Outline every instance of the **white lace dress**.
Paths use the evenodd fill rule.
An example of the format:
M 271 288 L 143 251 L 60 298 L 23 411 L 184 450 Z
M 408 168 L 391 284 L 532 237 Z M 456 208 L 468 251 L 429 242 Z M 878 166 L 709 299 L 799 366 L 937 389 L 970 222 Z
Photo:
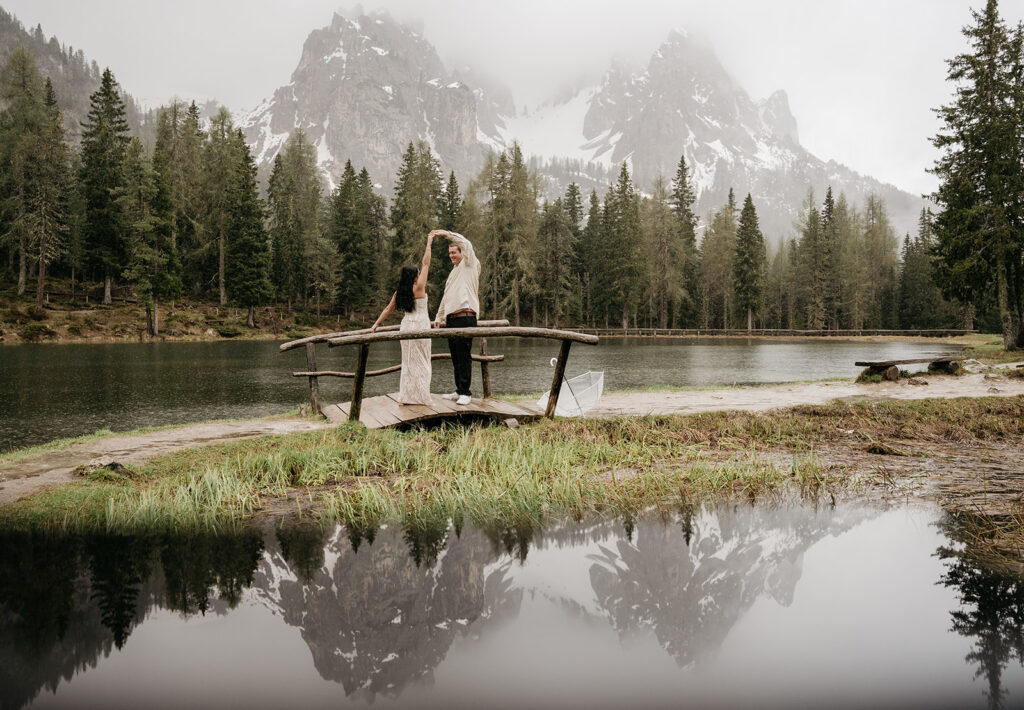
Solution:
M 431 339 L 418 340 L 401 340 L 402 364 L 400 379 L 399 401 L 404 404 L 422 404 L 430 402 L 431 361 Z M 427 309 L 427 298 L 417 298 L 414 302 L 415 306 L 413 311 L 406 313 L 401 322 L 400 331 L 429 330 L 431 325 Z

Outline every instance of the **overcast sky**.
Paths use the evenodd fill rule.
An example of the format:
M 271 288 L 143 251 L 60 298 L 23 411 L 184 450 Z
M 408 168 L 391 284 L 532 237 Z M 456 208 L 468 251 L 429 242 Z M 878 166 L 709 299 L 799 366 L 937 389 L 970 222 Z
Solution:
M 398 20 L 416 22 L 450 68 L 466 65 L 499 78 L 512 89 L 517 105 L 536 105 L 567 84 L 585 77 L 598 78 L 613 59 L 643 65 L 673 26 L 699 32 L 710 39 L 724 65 L 756 101 L 779 88 L 787 91 L 803 145 L 822 159 L 831 159 L 915 193 L 932 191 L 935 179 L 925 172 L 936 156 L 928 140 L 939 128 L 931 109 L 949 100 L 945 61 L 966 47 L 960 28 L 970 21 L 969 7 L 981 7 L 983 0 L 720 0 L 480 0 L 363 0 L 365 10 L 385 9 Z M 40 22 L 45 33 L 82 50 L 102 66 L 109 66 L 126 90 L 151 107 L 175 97 L 218 99 L 236 113 L 250 109 L 289 80 L 309 31 L 329 24 L 334 9 L 352 10 L 353 5 L 326 0 L 88 0 L 0 0 L 29 28 Z M 1024 21 L 1024 0 L 1002 0 L 1001 13 L 1009 24 Z

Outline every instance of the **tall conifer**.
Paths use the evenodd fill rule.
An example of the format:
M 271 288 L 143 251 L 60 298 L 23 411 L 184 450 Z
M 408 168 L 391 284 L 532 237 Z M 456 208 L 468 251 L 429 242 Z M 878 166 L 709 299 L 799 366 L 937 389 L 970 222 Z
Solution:
M 115 198 L 125 190 L 123 163 L 129 141 L 129 131 L 125 116 L 125 107 L 117 82 L 108 68 L 102 74 L 100 88 L 91 95 L 88 121 L 83 127 L 80 179 L 85 206 L 83 231 L 87 252 L 94 267 L 104 278 L 104 304 L 111 303 L 112 280 L 125 267 L 127 242 L 124 230 L 125 221 Z

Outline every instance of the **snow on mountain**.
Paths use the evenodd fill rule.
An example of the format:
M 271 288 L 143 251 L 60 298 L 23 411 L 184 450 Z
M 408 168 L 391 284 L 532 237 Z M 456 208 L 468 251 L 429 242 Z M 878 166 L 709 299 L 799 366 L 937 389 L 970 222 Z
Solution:
M 641 191 L 649 190 L 656 175 L 673 178 L 681 154 L 686 156 L 698 195 L 697 212 L 702 218 L 725 203 L 730 187 L 740 199 L 750 191 L 758 209 L 762 228 L 772 242 L 789 235 L 810 186 L 821 200 L 828 185 L 858 205 L 872 192 L 885 199 L 897 229 L 913 229 L 923 200 L 810 153 L 800 145 L 797 124 L 783 90 L 757 102 L 725 71 L 708 42 L 679 30 L 672 31 L 642 70 L 613 65 L 599 83 L 532 110 L 517 110 L 506 87 L 467 68 L 449 72 L 428 40 L 382 13 L 349 18 L 336 14 L 330 25 L 310 33 L 291 81 L 240 121 L 264 171 L 295 129 L 302 129 L 316 149 L 327 187 L 335 185 L 347 158 L 358 169 L 364 165 L 388 193 L 409 141 L 424 140 L 440 158 L 445 172 L 453 169 L 462 184 L 475 177 L 489 152 L 506 149 L 516 140 L 545 180 L 546 189 L 554 195 L 562 192 L 571 180 L 602 195 L 625 161 Z

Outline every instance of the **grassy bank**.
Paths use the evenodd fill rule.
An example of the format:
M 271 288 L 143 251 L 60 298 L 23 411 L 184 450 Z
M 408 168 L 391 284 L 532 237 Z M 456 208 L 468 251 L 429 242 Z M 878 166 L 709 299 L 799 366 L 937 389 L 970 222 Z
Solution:
M 276 436 L 185 451 L 154 460 L 139 471 L 117 472 L 100 468 L 81 481 L 0 509 L 0 526 L 15 529 L 134 531 L 195 528 L 215 531 L 262 512 L 292 513 L 341 521 L 355 529 L 371 529 L 384 521 L 399 521 L 414 528 L 444 519 L 469 519 L 480 525 L 538 523 L 552 515 L 578 517 L 591 512 L 628 516 L 650 507 L 673 507 L 730 499 L 747 500 L 789 492 L 830 497 L 849 487 L 881 482 L 887 474 L 851 470 L 822 458 L 816 450 L 825 442 L 842 442 L 858 448 L 899 448 L 901 440 L 970 442 L 1024 437 L 1024 397 L 826 405 L 762 414 L 736 412 L 595 421 L 543 421 L 514 430 L 498 427 L 402 432 L 348 426 L 299 435 Z
M 33 298 L 17 297 L 10 289 L 0 292 L 0 343 L 50 342 L 65 343 L 140 341 L 152 339 L 146 332 L 146 317 L 144 305 L 120 300 L 106 306 L 94 299 L 86 304 L 79 285 L 77 298 L 54 296 L 40 309 L 36 307 Z M 322 332 L 328 332 L 364 326 L 334 315 L 317 316 L 315 312 L 272 307 L 258 308 L 256 315 L 257 329 L 248 328 L 246 309 L 187 299 L 159 305 L 159 340 L 202 341 L 228 339 L 296 339 Z M 52 290 L 62 294 L 71 293 L 70 283 L 55 283 Z

